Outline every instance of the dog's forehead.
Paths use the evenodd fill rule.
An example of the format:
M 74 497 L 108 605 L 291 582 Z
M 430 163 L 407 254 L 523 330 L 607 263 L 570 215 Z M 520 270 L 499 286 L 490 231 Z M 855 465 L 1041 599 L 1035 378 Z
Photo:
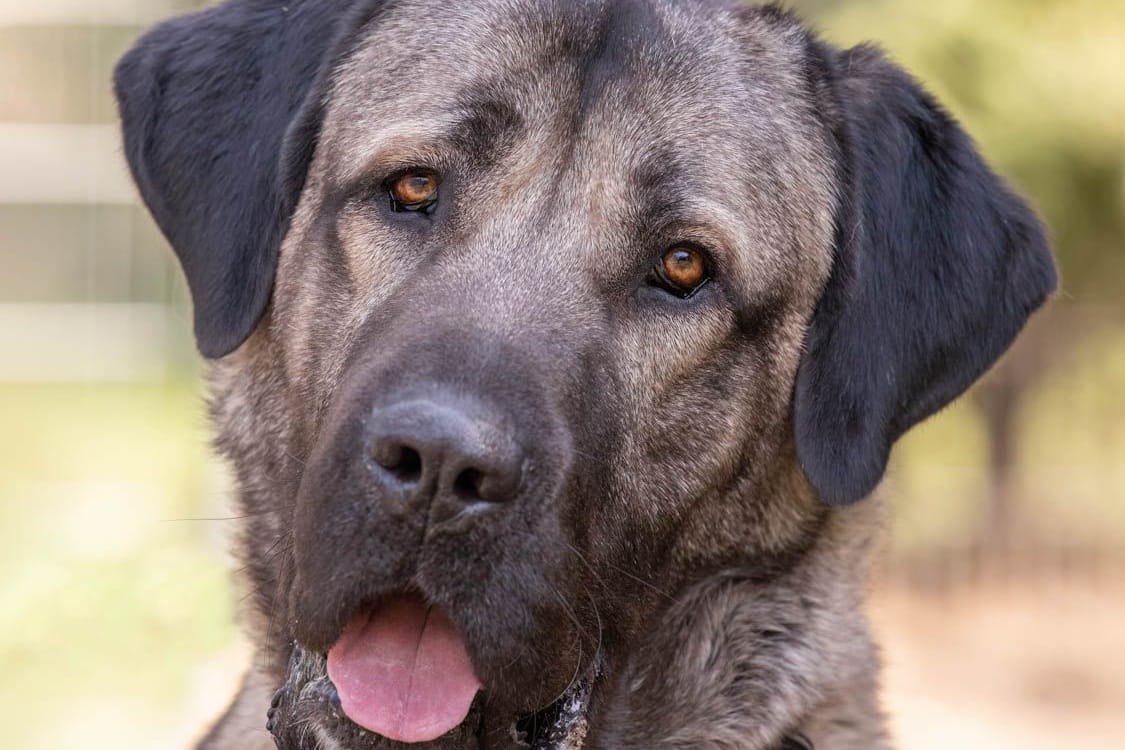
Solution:
M 359 177 L 377 156 L 408 143 L 415 156 L 486 111 L 492 132 L 483 133 L 486 147 L 495 147 L 515 130 L 519 144 L 511 161 L 523 174 L 570 175 L 565 189 L 572 205 L 602 205 L 602 214 L 619 218 L 638 191 L 615 190 L 626 182 L 659 191 L 674 182 L 681 188 L 680 203 L 782 255 L 794 247 L 827 248 L 832 225 L 834 179 L 825 126 L 814 110 L 805 60 L 804 32 L 788 18 L 739 5 L 671 0 L 604 0 L 581 2 L 482 0 L 447 5 L 423 0 L 387 8 L 359 31 L 353 51 L 338 65 L 329 94 L 322 149 L 335 184 Z

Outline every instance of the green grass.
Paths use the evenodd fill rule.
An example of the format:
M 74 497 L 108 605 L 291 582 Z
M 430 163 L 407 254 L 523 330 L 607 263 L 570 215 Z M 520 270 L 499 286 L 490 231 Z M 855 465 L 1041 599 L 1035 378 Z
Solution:
M 143 728 L 156 734 L 178 721 L 178 709 L 190 700 L 192 668 L 230 647 L 234 637 L 233 610 L 224 537 L 230 522 L 183 520 L 226 515 L 222 476 L 210 461 L 197 386 L 192 383 L 171 384 L 0 386 L 0 407 L 5 427 L 0 439 L 0 645 L 0 721 L 9 728 L 8 744 L 28 750 L 111 746 L 118 720 L 132 724 L 141 747 L 161 747 L 160 741 L 145 742 Z

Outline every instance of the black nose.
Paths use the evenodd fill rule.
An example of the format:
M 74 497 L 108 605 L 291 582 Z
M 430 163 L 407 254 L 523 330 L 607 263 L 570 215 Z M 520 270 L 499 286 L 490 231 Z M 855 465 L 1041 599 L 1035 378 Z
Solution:
M 453 516 L 471 505 L 505 503 L 514 499 L 519 491 L 523 457 L 512 430 L 503 416 L 475 402 L 416 399 L 398 402 L 375 411 L 369 424 L 367 448 L 372 472 L 383 488 L 389 503 L 400 501 L 401 511 L 422 512 L 429 506 L 438 518 Z

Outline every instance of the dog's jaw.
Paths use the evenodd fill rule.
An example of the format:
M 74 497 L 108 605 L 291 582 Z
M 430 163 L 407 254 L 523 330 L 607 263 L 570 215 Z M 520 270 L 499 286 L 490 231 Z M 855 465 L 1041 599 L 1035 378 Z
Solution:
M 582 750 L 588 730 L 588 716 L 594 684 L 600 675 L 601 667 L 596 663 L 590 675 L 575 681 L 557 702 L 536 716 L 546 713 L 554 714 L 546 729 L 538 732 L 528 730 L 533 736 L 532 750 Z

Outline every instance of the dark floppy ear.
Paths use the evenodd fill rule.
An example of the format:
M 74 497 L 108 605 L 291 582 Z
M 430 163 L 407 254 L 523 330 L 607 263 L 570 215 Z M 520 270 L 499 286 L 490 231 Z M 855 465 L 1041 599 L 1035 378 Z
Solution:
M 238 347 L 254 328 L 269 301 L 279 249 L 316 143 L 320 119 L 320 86 L 347 29 L 354 28 L 371 4 L 344 0 L 230 0 L 214 8 L 163 23 L 142 37 L 117 65 L 114 81 L 123 128 L 125 153 L 145 203 L 178 256 L 191 291 L 198 348 L 206 357 L 220 357 Z
M 1056 272 L 1042 226 L 1032 211 L 988 168 L 965 133 L 915 81 L 871 47 L 859 47 L 833 56 L 828 66 L 837 110 L 842 182 L 835 265 L 813 317 L 795 389 L 795 433 L 799 460 L 809 481 L 825 502 L 838 506 L 860 500 L 874 489 L 885 470 L 891 446 L 904 432 L 957 397 L 992 365 L 1056 285 Z

